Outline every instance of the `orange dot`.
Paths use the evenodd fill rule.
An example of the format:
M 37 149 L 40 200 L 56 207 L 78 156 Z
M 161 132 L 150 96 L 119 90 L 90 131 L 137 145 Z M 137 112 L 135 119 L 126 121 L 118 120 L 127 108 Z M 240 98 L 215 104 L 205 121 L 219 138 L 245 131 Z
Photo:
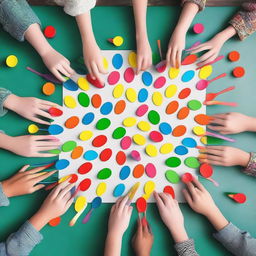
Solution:
M 185 88 L 181 91 L 180 92 L 178 96 L 180 99 L 185 99 L 186 98 L 190 95 L 191 91 L 191 89 L 189 88 Z
M 115 114 L 120 114 L 125 110 L 126 106 L 126 104 L 124 100 L 121 100 L 117 102 L 114 109 Z
M 55 85 L 53 83 L 49 82 L 48 82 L 44 84 L 42 88 L 43 93 L 48 96 L 52 95 L 55 91 Z
M 71 158 L 74 159 L 78 159 L 83 153 L 83 147 L 82 146 L 78 146 L 72 151 L 71 156 Z
M 94 108 L 99 108 L 101 106 L 102 100 L 100 95 L 98 94 L 96 94 L 92 96 L 91 101 L 92 104 Z
M 179 103 L 177 101 L 173 101 L 169 103 L 166 108 L 166 113 L 168 114 L 172 114 L 177 111 L 178 107 L 179 107 Z
M 183 136 L 186 132 L 187 129 L 186 128 L 184 125 L 180 125 L 176 127 L 175 127 L 172 133 L 173 136 L 178 137 Z
M 77 116 L 73 116 L 69 118 L 68 118 L 65 123 L 65 127 L 69 129 L 75 128 L 78 124 L 79 122 L 79 118 Z
M 235 51 L 231 51 L 228 55 L 228 59 L 233 62 L 238 61 L 240 59 L 240 55 L 239 52 Z
M 177 115 L 178 119 L 182 120 L 186 118 L 189 114 L 190 110 L 188 107 L 184 107 L 180 109 Z
M 59 217 L 57 217 L 49 221 L 48 225 L 49 223 L 49 225 L 54 227 L 60 224 L 61 220 L 61 218 Z
M 243 67 L 237 67 L 233 69 L 233 75 L 238 78 L 243 77 L 245 73 L 245 71 Z
M 203 125 L 208 125 L 213 118 L 204 114 L 199 114 L 195 116 L 194 119 L 198 124 Z
M 133 174 L 134 178 L 140 178 L 144 173 L 144 166 L 141 164 L 139 164 L 134 167 Z

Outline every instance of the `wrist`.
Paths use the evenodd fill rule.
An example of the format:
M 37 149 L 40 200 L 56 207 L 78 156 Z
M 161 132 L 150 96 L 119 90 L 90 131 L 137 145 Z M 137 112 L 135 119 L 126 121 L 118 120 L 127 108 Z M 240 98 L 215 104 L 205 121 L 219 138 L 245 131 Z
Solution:
M 107 236 L 110 240 L 122 240 L 122 239 L 124 232 L 115 231 L 113 230 L 109 230 Z
M 14 138 L 3 133 L 0 133 L 0 148 L 2 148 L 9 151 L 13 151 L 15 140 L 14 142 Z
M 256 118 L 254 117 L 248 117 L 248 123 L 246 131 L 255 132 L 256 132 Z
M 31 217 L 29 221 L 35 228 L 38 232 L 39 231 L 51 220 L 48 217 L 39 210 L 36 214 Z
M 19 97 L 14 94 L 10 94 L 6 99 L 4 102 L 3 107 L 4 105 L 4 108 L 14 111 L 15 111 L 17 103 L 20 97 Z
M 248 164 L 250 159 L 250 153 L 243 151 L 240 152 L 242 153 L 238 155 L 240 156 L 238 165 L 243 167 L 247 167 Z
M 227 226 L 229 222 L 227 220 L 223 215 L 217 206 L 215 206 L 213 210 L 212 208 L 211 211 L 207 214 L 205 216 L 218 232 L 220 230 L 222 229 L 226 226 Z
M 9 198 L 14 196 L 9 185 L 8 184 L 8 180 L 5 180 L 1 182 L 2 186 L 3 194 L 4 192 L 5 196 Z
M 176 243 L 184 242 L 184 241 L 188 240 L 188 236 L 186 231 L 184 225 L 183 225 L 179 227 L 175 227 L 173 228 L 169 227 L 169 230 L 172 235 L 173 238 Z
M 236 33 L 236 31 L 233 26 L 230 26 L 228 27 L 222 31 L 217 34 L 216 36 L 220 38 L 223 42 L 224 43 L 229 39 L 235 35 Z

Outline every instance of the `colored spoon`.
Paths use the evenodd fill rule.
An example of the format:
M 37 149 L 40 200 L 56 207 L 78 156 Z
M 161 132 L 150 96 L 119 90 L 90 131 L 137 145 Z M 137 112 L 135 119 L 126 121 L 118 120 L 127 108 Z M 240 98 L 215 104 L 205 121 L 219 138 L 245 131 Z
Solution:
M 49 132 L 49 134 L 53 135 L 57 135 L 62 133 L 64 131 L 63 127 L 62 127 L 59 125 L 55 124 L 51 125 L 47 128 L 46 129 L 44 128 L 40 128 L 36 125 L 34 124 L 32 124 L 28 126 L 28 131 L 30 134 L 34 134 L 38 132 L 39 131 L 45 131 Z
M 86 179 L 82 180 L 76 189 L 73 195 L 73 197 L 76 197 L 79 192 L 81 191 L 85 192 L 84 191 L 88 190 L 91 185 L 91 179 L 88 178 L 84 178 Z
M 203 163 L 200 167 L 199 171 L 202 176 L 212 182 L 215 186 L 219 186 L 219 184 L 213 179 L 211 177 L 213 174 L 213 170 L 212 166 L 206 163 Z
M 131 204 L 134 197 L 140 185 L 140 182 L 137 182 L 130 190 L 128 194 L 128 198 L 129 198 L 126 204 L 126 205 L 130 205 Z
M 215 93 L 208 93 L 206 96 L 206 101 L 211 101 L 213 100 L 218 96 L 224 93 L 231 91 L 235 89 L 235 86 L 230 86 L 232 87 L 229 87 L 219 92 Z
M 95 197 L 92 202 L 91 204 L 91 208 L 89 212 L 87 213 L 82 222 L 84 224 L 86 224 L 90 219 L 93 211 L 101 206 L 102 202 L 102 201 L 101 197 Z
M 72 219 L 69 224 L 69 226 L 74 226 L 76 222 L 86 208 L 87 206 L 87 201 L 85 197 L 83 196 L 79 196 L 76 201 L 75 204 L 75 211 L 77 212 L 75 216 Z
M 222 56 L 219 56 L 214 60 L 204 65 L 197 67 L 196 70 L 198 70 L 208 65 L 211 65 L 223 59 L 224 57 L 224 55 L 220 55 Z
M 55 77 L 54 75 L 50 74 L 44 74 L 37 71 L 29 67 L 26 67 L 26 69 L 38 75 L 39 76 L 40 76 L 46 80 L 51 82 L 54 83 L 58 84 L 62 84 L 62 82 L 56 78 Z
M 215 81 L 221 78 L 226 76 L 226 73 L 224 73 L 210 80 L 206 80 L 204 79 L 197 82 L 196 87 L 198 90 L 203 90 L 207 88 L 211 82 Z
M 142 215 L 143 213 L 145 218 L 146 216 L 147 203 L 145 199 L 146 198 L 141 197 L 139 198 L 138 198 L 136 202 L 136 206 L 139 216 L 140 220 L 141 218 L 141 213 Z
M 204 105 L 210 106 L 211 105 L 220 105 L 229 106 L 236 107 L 238 104 L 234 102 L 229 102 L 215 101 L 206 101 L 205 100 Z

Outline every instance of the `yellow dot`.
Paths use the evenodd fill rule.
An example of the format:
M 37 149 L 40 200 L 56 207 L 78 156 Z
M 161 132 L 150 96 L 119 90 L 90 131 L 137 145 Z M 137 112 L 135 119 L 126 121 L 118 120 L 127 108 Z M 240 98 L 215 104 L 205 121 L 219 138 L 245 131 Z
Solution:
M 136 134 L 132 137 L 135 144 L 136 143 L 138 145 L 144 145 L 146 142 L 146 138 L 143 136 L 139 134 Z
M 112 93 L 114 98 L 120 98 L 123 94 L 124 90 L 124 86 L 121 84 L 117 84 L 113 90 L 113 92 Z
M 75 108 L 77 105 L 76 100 L 71 96 L 65 96 L 64 98 L 64 102 L 67 107 L 70 108 Z
M 161 93 L 159 92 L 154 92 L 152 96 L 152 100 L 154 104 L 154 105 L 159 106 L 163 103 L 163 97 Z
M 200 137 L 202 138 L 200 140 L 202 144 L 207 145 L 207 136 L 202 136 L 204 137 Z
M 206 79 L 211 75 L 213 70 L 211 65 L 208 65 L 204 66 L 204 67 L 200 69 L 199 74 L 199 78 L 202 79 Z
M 155 187 L 155 183 L 152 181 L 147 181 L 144 186 L 144 193 L 147 195 L 149 195 L 154 191 Z
M 105 193 L 107 188 L 107 184 L 105 182 L 101 182 L 101 184 L 100 182 L 96 189 L 96 192 L 97 196 L 101 196 Z
M 103 59 L 103 66 L 107 71 L 108 67 L 108 62 L 106 58 L 104 56 Z
M 129 117 L 123 120 L 123 125 L 127 127 L 131 127 L 135 125 L 137 121 L 137 119 L 133 117 Z
M 89 84 L 86 78 L 82 77 L 80 77 L 77 82 L 79 87 L 81 87 L 79 88 L 85 91 L 89 90 L 90 86 L 89 88 Z
M 136 91 L 132 88 L 128 88 L 126 91 L 126 96 L 127 100 L 128 100 L 133 103 L 134 102 L 137 100 L 137 96 Z
M 172 97 L 176 94 L 177 90 L 177 86 L 175 85 L 171 85 L 167 87 L 165 91 L 165 95 L 167 98 L 171 98 Z
M 63 177 L 59 179 L 58 183 L 62 183 L 67 180 L 67 179 L 71 177 L 71 175 L 65 175 L 67 176 L 63 176 Z
M 158 155 L 158 153 L 157 149 L 154 145 L 150 144 L 148 144 L 145 149 L 146 152 L 150 157 L 154 157 Z
M 137 57 L 137 56 L 135 52 L 130 52 L 128 56 L 128 62 L 131 67 L 136 68 L 137 66 L 137 59 L 136 61 Z
M 144 121 L 140 121 L 137 126 L 141 131 L 145 131 L 145 132 L 150 130 L 151 128 L 150 124 L 148 123 L 150 122 Z
M 79 136 L 80 140 L 84 141 L 88 140 L 93 136 L 93 132 L 88 130 L 86 131 L 81 132 Z
M 205 133 L 205 131 L 203 127 L 199 126 L 197 126 L 193 127 L 193 129 L 194 134 L 195 134 L 199 136 L 206 134 Z
M 84 196 L 80 196 L 76 199 L 75 206 L 75 210 L 78 212 L 82 210 L 86 204 L 86 198 Z
M 121 36 L 117 36 L 113 38 L 113 44 L 116 46 L 121 46 L 122 45 L 124 41 L 122 37 Z
M 178 69 L 171 67 L 169 70 L 169 75 L 170 79 L 174 79 L 179 75 L 180 69 Z
M 170 143 L 166 143 L 162 145 L 160 149 L 160 153 L 163 154 L 167 154 L 173 151 L 174 146 L 172 146 L 174 145 Z
M 9 55 L 6 59 L 6 64 L 7 66 L 12 68 L 15 67 L 18 63 L 18 58 L 14 55 Z
M 28 126 L 28 132 L 31 134 L 37 133 L 39 130 L 38 126 L 34 124 L 32 124 Z

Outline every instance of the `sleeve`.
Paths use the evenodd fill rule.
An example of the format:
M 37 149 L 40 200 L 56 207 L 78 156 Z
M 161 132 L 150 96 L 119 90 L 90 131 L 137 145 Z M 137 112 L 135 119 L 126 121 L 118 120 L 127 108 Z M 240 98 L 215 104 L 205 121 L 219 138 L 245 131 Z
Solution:
M 26 31 L 29 27 L 31 25 L 36 23 L 40 24 L 40 21 L 36 15 L 26 1 L 27 0 L 0 0 L 0 22 L 3 26 L 4 29 L 16 39 L 20 41 L 24 41 L 24 36 Z
M 256 177 L 256 154 L 255 152 L 251 152 L 250 154 L 250 158 L 249 162 L 247 166 L 247 167 L 242 171 L 246 174 L 250 176 L 252 176 Z
M 243 9 L 236 14 L 229 22 L 229 24 L 233 26 L 235 29 L 240 39 L 243 40 L 256 31 L 256 3 L 245 3 L 247 4 L 243 4 Z
M 4 194 L 2 187 L 2 185 L 0 182 L 0 207 L 3 206 L 8 206 L 9 205 L 9 201 L 8 197 Z
M 218 240 L 226 249 L 232 253 L 237 256 L 255 256 L 256 248 L 256 239 L 251 237 L 249 233 L 241 230 L 231 223 L 228 224 L 228 225 L 218 232 L 214 234 L 213 233 L 214 238 Z
M 185 3 L 189 2 L 197 4 L 199 8 L 199 11 L 202 11 L 204 9 L 206 2 L 206 0 L 182 0 L 182 7 Z
M 176 243 L 174 247 L 177 252 L 178 256 L 199 256 L 199 253 L 198 255 L 195 249 L 194 241 L 193 239 L 189 239 L 185 241 L 180 243 Z
M 4 109 L 3 104 L 4 106 L 4 102 L 9 95 L 12 94 L 10 91 L 4 88 L 1 88 L 0 86 L 0 117 L 5 115 L 8 112 L 6 111 L 8 110 Z
M 93 8 L 96 4 L 96 0 L 55 0 L 56 3 L 61 6 L 64 6 L 64 11 L 69 15 L 73 16 L 77 16 L 86 12 L 87 12 Z
M 33 226 L 32 224 L 31 224 L 27 221 L 22 225 L 18 231 L 12 234 L 8 237 L 6 242 L 4 242 L 0 243 L 0 255 L 3 256 L 25 256 L 29 255 L 33 248 L 38 244 L 39 244 L 43 237 L 42 236 Z

